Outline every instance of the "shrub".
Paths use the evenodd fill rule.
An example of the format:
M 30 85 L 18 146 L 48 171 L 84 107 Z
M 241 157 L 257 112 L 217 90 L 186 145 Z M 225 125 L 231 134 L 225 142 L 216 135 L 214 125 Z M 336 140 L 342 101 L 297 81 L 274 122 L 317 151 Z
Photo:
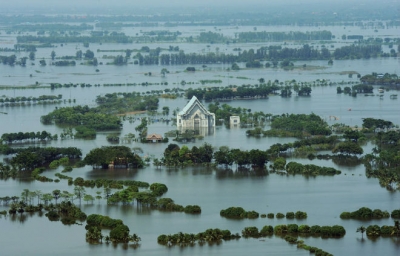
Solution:
M 121 224 L 117 226 L 110 231 L 110 240 L 114 242 L 123 242 L 125 243 L 129 241 L 129 228 L 125 225 Z
M 311 226 L 310 231 L 311 234 L 315 235 L 319 235 L 321 232 L 321 227 L 318 225 L 313 225 L 315 226 Z
M 385 225 L 380 228 L 381 234 L 381 235 L 385 235 L 389 236 L 393 234 L 394 234 L 395 230 L 396 229 L 392 226 L 387 226 Z
M 255 238 L 259 237 L 259 235 L 258 228 L 256 227 L 245 227 L 245 229 L 241 231 L 243 232 L 242 233 L 243 237 L 248 238 L 246 237 L 251 237 Z
M 347 233 L 346 232 L 343 226 L 335 225 L 331 227 L 331 236 L 338 237 L 343 236 Z
M 274 232 L 274 233 L 279 235 L 284 234 L 286 234 L 288 230 L 287 226 L 285 225 L 277 225 L 276 227 L 275 225 Z
M 378 219 L 385 218 L 389 218 L 390 216 L 390 214 L 386 211 L 381 211 L 380 209 L 377 209 L 373 210 L 372 214 L 372 218 Z
M 363 207 L 357 210 L 358 211 L 351 212 L 351 218 L 366 219 L 371 219 L 372 217 L 372 210 L 366 207 Z
M 260 232 L 260 236 L 265 236 L 272 235 L 274 232 L 274 228 L 270 225 L 267 226 L 267 225 L 263 227 Z
M 282 213 L 277 213 L 276 216 L 276 218 L 280 219 L 285 217 L 286 216 Z
M 293 244 L 297 242 L 297 238 L 289 235 L 286 235 L 284 239 L 286 239 L 284 240 L 290 243 Z
M 370 237 L 379 236 L 381 235 L 381 230 L 379 226 L 377 225 L 371 225 L 367 227 L 366 232 L 367 236 L 372 236 Z
M 230 218 L 235 218 L 240 219 L 246 217 L 246 211 L 241 207 L 230 207 L 228 208 L 220 211 L 220 215 L 223 217 Z
M 300 225 L 298 229 L 298 232 L 304 234 L 309 234 L 311 231 L 310 227 L 307 225 Z
M 262 218 L 266 218 L 268 216 L 265 214 L 261 214 L 260 217 Z
M 391 213 L 391 217 L 394 218 L 400 218 L 400 209 L 395 209 L 397 210 L 393 210 Z
M 168 190 L 167 186 L 163 184 L 159 183 L 154 183 L 150 185 L 150 189 L 153 193 L 156 196 L 160 196 L 167 192 Z
M 349 212 L 343 212 L 340 214 L 340 218 L 343 219 L 350 219 L 351 217 L 351 213 Z
M 331 229 L 331 227 L 329 226 L 322 226 L 320 230 L 321 236 L 326 237 L 330 236 L 332 232 Z
M 188 205 L 184 208 L 184 212 L 186 213 L 195 214 L 199 214 L 201 213 L 201 209 L 200 206 L 196 205 Z
M 294 217 L 294 212 L 287 212 L 286 214 L 286 218 L 289 219 L 293 219 Z
M 288 233 L 298 233 L 298 225 L 296 224 L 288 224 L 287 227 Z
M 258 218 L 259 217 L 259 213 L 254 211 L 249 211 L 246 213 L 247 217 L 247 218 L 252 219 Z
M 272 219 L 273 217 L 274 219 L 274 213 L 269 213 L 268 212 L 267 217 Z
M 298 219 L 303 219 L 307 218 L 307 214 L 306 212 L 298 211 L 295 213 L 295 218 Z

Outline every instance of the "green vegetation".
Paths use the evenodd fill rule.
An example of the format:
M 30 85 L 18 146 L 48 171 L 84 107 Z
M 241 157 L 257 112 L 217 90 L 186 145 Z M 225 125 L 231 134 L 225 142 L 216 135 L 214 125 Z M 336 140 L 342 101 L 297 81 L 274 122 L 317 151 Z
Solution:
M 390 216 L 389 212 L 380 210 L 381 209 L 370 210 L 372 209 L 365 207 L 363 207 L 353 212 L 344 212 L 340 214 L 340 218 L 345 219 L 368 219 L 366 220 L 372 219 L 376 219 L 389 218 Z
M 396 220 L 393 226 L 389 226 L 385 225 L 380 227 L 381 226 L 375 225 L 371 225 L 367 227 L 366 232 L 366 233 L 369 238 L 380 237 L 378 236 L 387 237 L 396 237 L 400 236 L 400 222 Z
M 7 152 L 1 152 L 7 154 L 16 154 L 9 162 L 13 167 L 20 171 L 27 170 L 32 170 L 37 167 L 41 167 L 47 164 L 49 164 L 53 161 L 58 159 L 62 157 L 66 157 L 70 159 L 80 158 L 82 154 L 80 149 L 74 148 L 75 147 L 62 148 L 46 147 L 48 148 L 32 147 L 26 148 L 8 148 Z
M 286 166 L 286 172 L 289 174 L 300 174 L 308 176 L 308 175 L 312 176 L 321 175 L 336 175 L 341 174 L 341 171 L 331 167 L 324 167 L 318 166 L 311 164 L 302 165 L 302 164 L 295 162 L 289 162 Z
M 105 147 L 92 149 L 85 157 L 84 160 L 86 164 L 91 165 L 95 168 L 99 168 L 100 167 L 104 169 L 108 169 L 111 164 L 113 168 L 126 168 L 131 167 L 136 168 L 140 168 L 144 166 L 143 160 L 137 154 L 133 153 L 131 149 L 125 146 L 109 146 Z
M 141 239 L 135 234 L 131 235 L 129 234 L 130 230 L 127 226 L 123 224 L 122 220 L 117 219 L 113 219 L 107 216 L 103 216 L 98 214 L 92 214 L 87 217 L 87 224 L 84 228 L 87 230 L 86 237 L 89 242 L 93 243 L 97 243 L 102 240 L 103 236 L 101 233 L 101 229 L 111 229 L 108 237 L 105 238 L 107 243 L 110 241 L 114 243 L 125 243 L 132 242 L 137 245 Z
M 182 246 L 187 245 L 194 245 L 197 241 L 199 245 L 203 245 L 206 242 L 210 244 L 218 242 L 222 240 L 240 239 L 240 234 L 233 234 L 228 230 L 212 229 L 208 229 L 203 232 L 196 234 L 183 233 L 181 232 L 175 234 L 169 235 L 162 235 L 158 236 L 157 241 L 160 245 L 171 246 L 178 245 Z
M 53 135 L 50 133 L 46 131 L 42 131 L 43 132 L 28 132 L 22 133 L 24 132 L 12 133 L 5 133 L 1 135 L 1 140 L 10 144 L 14 142 L 25 142 L 23 143 L 30 142 L 35 142 L 39 140 L 41 141 L 57 139 L 57 135 Z
M 89 108 L 88 106 L 77 106 L 73 107 L 65 107 L 57 109 L 46 115 L 41 117 L 41 122 L 45 124 L 50 124 L 54 123 L 58 125 L 73 125 L 78 126 L 83 124 L 87 127 L 98 131 L 101 130 L 111 130 L 120 129 L 122 125 L 121 120 L 116 116 L 108 114 L 103 113 L 99 113 L 99 111 L 93 108 Z
M 258 218 L 260 214 L 254 211 L 245 211 L 243 208 L 239 207 L 230 207 L 226 209 L 220 211 L 220 214 L 222 217 L 234 219 L 240 219 L 247 218 L 251 219 Z

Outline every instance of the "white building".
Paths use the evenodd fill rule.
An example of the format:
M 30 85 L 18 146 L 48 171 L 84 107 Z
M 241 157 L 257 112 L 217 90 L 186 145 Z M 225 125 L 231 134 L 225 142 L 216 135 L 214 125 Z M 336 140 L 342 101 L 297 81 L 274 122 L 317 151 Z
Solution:
M 186 106 L 177 114 L 177 127 L 180 128 L 197 130 L 200 128 L 211 128 L 215 127 L 215 114 L 208 111 L 194 95 Z
M 240 125 L 240 117 L 238 116 L 230 116 L 230 127 L 239 127 Z

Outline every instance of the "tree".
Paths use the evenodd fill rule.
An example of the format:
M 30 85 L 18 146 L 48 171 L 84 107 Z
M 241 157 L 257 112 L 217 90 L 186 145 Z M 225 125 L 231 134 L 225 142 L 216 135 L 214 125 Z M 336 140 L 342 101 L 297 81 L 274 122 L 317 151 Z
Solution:
M 75 186 L 74 189 L 74 193 L 77 199 L 78 197 L 79 201 L 79 204 L 81 204 L 81 200 L 83 196 L 84 198 L 85 194 L 85 188 L 81 186 Z
M 169 72 L 166 68 L 162 68 L 161 72 L 159 73 L 161 73 L 164 78 L 166 73 L 167 75 Z
M 61 191 L 57 189 L 58 190 L 53 190 L 52 194 L 54 199 L 55 199 L 56 203 L 57 206 L 57 201 L 59 197 L 60 199 L 61 193 Z
M 83 199 L 88 205 L 89 200 L 92 204 L 95 198 L 91 195 L 87 194 L 85 194 Z
M 93 51 L 89 50 L 88 49 L 84 55 L 86 59 L 93 59 L 94 58 L 94 54 Z
M 253 149 L 249 151 L 250 160 L 251 164 L 255 166 L 260 168 L 264 168 L 265 167 L 265 163 L 269 161 L 268 160 L 266 152 L 258 149 Z
M 35 53 L 34 52 L 30 52 L 29 57 L 29 58 L 31 61 L 35 60 Z
M 83 54 L 82 51 L 83 50 L 78 50 L 76 53 L 76 58 L 78 59 L 82 59 Z
M 353 154 L 358 155 L 363 153 L 363 150 L 361 146 L 354 142 L 346 141 L 347 142 L 342 142 L 337 145 L 332 151 L 332 153 L 351 154 Z
M 170 111 L 169 107 L 165 106 L 162 108 L 162 114 L 168 116 L 169 115 L 169 111 Z
M 28 58 L 27 57 L 24 57 L 20 58 L 20 65 L 22 66 L 26 66 L 26 63 Z
M 277 170 L 284 170 L 285 168 L 286 163 L 286 159 L 282 157 L 277 157 L 279 158 L 276 158 L 273 164 L 274 169 Z
M 51 53 L 51 59 L 54 60 L 56 55 L 55 51 L 53 50 Z
M 367 229 L 363 226 L 360 226 L 359 229 L 358 227 L 356 232 L 361 232 L 362 236 L 362 240 L 363 238 L 363 234 L 366 230 Z

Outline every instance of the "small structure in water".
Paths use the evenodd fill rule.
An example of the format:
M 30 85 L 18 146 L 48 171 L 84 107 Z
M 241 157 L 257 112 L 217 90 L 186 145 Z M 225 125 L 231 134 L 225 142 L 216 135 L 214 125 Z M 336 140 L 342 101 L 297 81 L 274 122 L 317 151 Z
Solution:
M 157 134 L 151 134 L 147 136 L 146 139 L 149 142 L 158 143 L 156 142 L 161 142 L 163 141 L 163 137 L 161 135 Z

